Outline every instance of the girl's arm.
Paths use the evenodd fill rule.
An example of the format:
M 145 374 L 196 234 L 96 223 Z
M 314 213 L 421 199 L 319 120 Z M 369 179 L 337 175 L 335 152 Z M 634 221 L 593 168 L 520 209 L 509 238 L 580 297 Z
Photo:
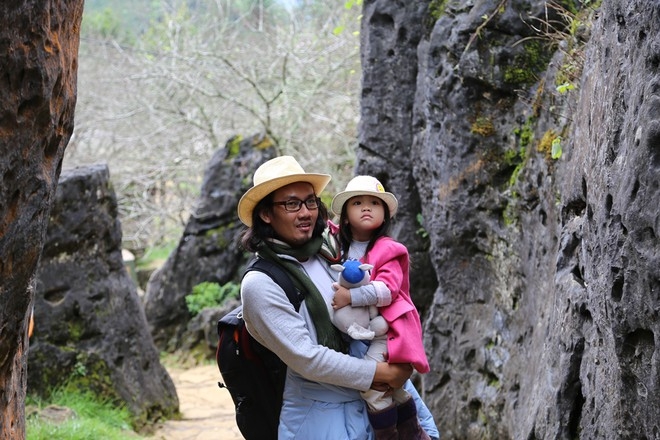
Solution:
M 384 282 L 377 281 L 372 281 L 365 285 L 349 289 L 336 282 L 331 285 L 335 291 L 332 305 L 335 310 L 348 305 L 355 307 L 375 305 L 379 307 L 391 304 L 392 300 L 392 294 Z
M 369 253 L 364 259 L 367 263 L 374 265 L 371 275 L 372 283 L 380 283 L 386 287 L 390 293 L 390 301 L 394 301 L 397 297 L 402 287 L 409 263 L 409 258 L 407 249 L 404 245 L 389 238 L 381 238 Z

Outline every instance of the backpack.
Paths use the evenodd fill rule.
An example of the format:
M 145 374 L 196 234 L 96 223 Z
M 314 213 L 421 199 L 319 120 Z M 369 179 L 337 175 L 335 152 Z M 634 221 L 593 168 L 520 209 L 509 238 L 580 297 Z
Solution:
M 274 353 L 256 341 L 247 331 L 242 315 L 242 306 L 238 306 L 218 321 L 217 328 L 219 338 L 216 353 L 216 361 L 224 382 L 218 382 L 219 388 L 225 388 L 230 392 L 235 408 L 237 426 L 246 440 L 277 440 L 278 426 L 287 367 Z M 296 290 L 292 281 L 280 266 L 268 260 L 258 258 L 248 265 L 245 273 L 251 270 L 258 270 L 268 275 L 282 288 L 298 312 L 303 298 Z

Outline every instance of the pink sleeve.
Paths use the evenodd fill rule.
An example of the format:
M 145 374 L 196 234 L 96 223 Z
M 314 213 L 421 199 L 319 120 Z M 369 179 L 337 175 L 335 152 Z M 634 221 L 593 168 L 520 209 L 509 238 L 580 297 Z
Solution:
M 390 239 L 385 240 L 381 238 L 374 247 L 364 259 L 367 263 L 375 265 L 371 277 L 372 281 L 379 281 L 384 283 L 390 291 L 393 302 L 399 294 L 401 290 L 404 279 L 404 265 L 408 265 L 408 253 L 406 248 L 402 244 Z

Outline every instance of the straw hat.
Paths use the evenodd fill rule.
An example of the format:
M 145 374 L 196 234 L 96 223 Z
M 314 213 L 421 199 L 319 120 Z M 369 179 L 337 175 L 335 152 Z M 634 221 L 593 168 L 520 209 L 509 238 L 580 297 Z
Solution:
M 318 197 L 330 180 L 332 176 L 325 174 L 306 173 L 297 161 L 291 156 L 280 156 L 265 162 L 255 172 L 253 178 L 253 187 L 248 190 L 241 198 L 237 208 L 239 219 L 248 227 L 252 227 L 252 214 L 256 204 L 273 191 L 295 182 L 309 182 L 313 187 L 315 193 Z
M 345 191 L 339 193 L 332 199 L 331 208 L 336 215 L 340 215 L 343 206 L 346 201 L 353 197 L 361 195 L 369 195 L 377 197 L 385 202 L 389 209 L 390 217 L 392 217 L 396 214 L 398 207 L 398 202 L 395 196 L 391 193 L 385 191 L 383 186 L 379 180 L 371 176 L 355 176 L 347 185 Z

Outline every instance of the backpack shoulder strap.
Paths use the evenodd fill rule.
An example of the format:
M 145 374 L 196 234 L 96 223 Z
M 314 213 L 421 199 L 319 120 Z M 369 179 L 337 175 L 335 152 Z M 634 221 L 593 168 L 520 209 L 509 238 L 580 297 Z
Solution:
M 289 300 L 294 306 L 295 310 L 299 311 L 302 301 L 304 298 L 303 294 L 296 289 L 294 284 L 290 277 L 283 268 L 269 260 L 262 258 L 256 258 L 247 268 L 245 272 L 252 270 L 256 270 L 264 273 L 271 277 L 285 292 Z

